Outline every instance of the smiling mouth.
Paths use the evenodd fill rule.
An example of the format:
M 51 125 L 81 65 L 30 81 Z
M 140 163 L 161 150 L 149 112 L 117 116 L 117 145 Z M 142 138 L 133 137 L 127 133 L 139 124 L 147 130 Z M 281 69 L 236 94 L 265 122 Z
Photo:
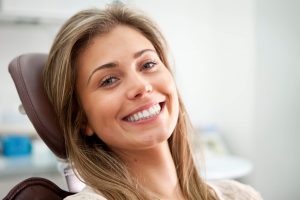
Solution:
M 130 115 L 122 119 L 129 122 L 136 122 L 140 121 L 145 120 L 156 117 L 158 115 L 159 115 L 163 108 L 165 104 L 165 102 L 161 102 L 153 105 L 149 108 L 140 111 Z

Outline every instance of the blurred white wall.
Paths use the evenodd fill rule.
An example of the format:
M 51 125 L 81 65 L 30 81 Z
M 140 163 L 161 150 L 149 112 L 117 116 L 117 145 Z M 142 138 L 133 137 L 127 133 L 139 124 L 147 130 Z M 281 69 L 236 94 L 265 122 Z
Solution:
M 254 172 L 245 180 L 259 190 L 266 199 L 278 200 L 285 199 L 300 199 L 300 192 L 297 180 L 299 176 L 297 170 L 300 166 L 297 156 L 300 152 L 297 146 L 300 130 L 299 123 L 300 115 L 299 96 L 300 92 L 299 39 L 299 3 L 295 0 L 282 1 L 260 0 L 209 0 L 161 1 L 157 0 L 147 1 L 132 0 L 127 2 L 145 11 L 159 24 L 167 39 L 175 62 L 175 74 L 179 88 L 185 102 L 194 125 L 198 127 L 204 124 L 213 123 L 218 125 L 221 133 L 225 135 L 227 141 L 233 153 L 249 158 L 254 162 Z M 58 26 L 47 26 L 0 24 L 0 93 L 4 94 L 0 101 L 0 114 L 5 109 L 4 105 L 19 101 L 7 71 L 7 63 L 16 55 L 26 52 L 48 52 Z
M 255 150 L 253 152 L 256 170 L 253 177 L 256 185 L 264 194 L 266 199 L 289 199 L 293 200 L 300 199 L 299 181 L 300 175 L 299 171 L 300 167 L 300 104 L 300 14 L 300 1 L 294 0 L 278 1 L 280 0 L 267 0 L 261 1 L 257 0 L 256 3 L 256 47 L 257 62 L 255 73 L 255 112 L 254 117 Z
M 2 22 L 0 22 L 0 89 L 1 96 L 0 101 L 0 127 L 2 123 L 14 123 L 14 121 L 18 121 L 20 119 L 15 115 L 19 116 L 18 107 L 20 101 L 17 95 L 17 93 L 12 80 L 8 72 L 8 63 L 15 57 L 23 53 L 36 52 L 42 52 L 47 53 L 49 50 L 55 34 L 58 27 L 50 25 L 43 25 L 19 24 L 13 24 Z

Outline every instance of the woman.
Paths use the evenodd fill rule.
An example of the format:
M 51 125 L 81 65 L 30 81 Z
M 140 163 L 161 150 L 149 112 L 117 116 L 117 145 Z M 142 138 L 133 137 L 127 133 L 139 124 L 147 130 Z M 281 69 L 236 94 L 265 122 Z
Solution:
M 87 10 L 78 13 L 67 21 L 59 32 L 50 51 L 48 60 L 44 73 L 44 86 L 58 116 L 60 124 L 65 135 L 67 152 L 69 160 L 87 186 L 83 191 L 66 199 L 70 200 L 74 199 L 145 200 L 161 199 L 178 200 L 204 200 L 225 199 L 230 196 L 241 200 L 243 195 L 250 195 L 252 199 L 260 199 L 259 195 L 251 188 L 231 181 L 220 182 L 210 186 L 202 180 L 198 173 L 193 160 L 187 134 L 191 131 L 190 124 L 181 99 L 178 94 L 167 57 L 165 40 L 155 24 L 145 16 L 124 6 L 114 4 L 103 10 Z M 236 195 L 233 190 L 241 192 Z

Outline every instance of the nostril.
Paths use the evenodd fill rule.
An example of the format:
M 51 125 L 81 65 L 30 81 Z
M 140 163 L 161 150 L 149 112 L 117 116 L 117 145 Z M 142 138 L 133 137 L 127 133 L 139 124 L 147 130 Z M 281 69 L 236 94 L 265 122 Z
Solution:
M 148 84 L 145 86 L 146 93 L 147 92 L 152 92 L 153 88 L 152 89 L 152 85 Z
M 143 93 L 138 93 L 133 97 L 137 98 L 143 95 L 141 94 Z
M 129 99 L 134 99 L 143 97 L 152 92 L 152 90 L 153 90 L 151 85 L 144 85 L 143 87 L 135 88 L 131 90 L 128 91 L 128 95 Z

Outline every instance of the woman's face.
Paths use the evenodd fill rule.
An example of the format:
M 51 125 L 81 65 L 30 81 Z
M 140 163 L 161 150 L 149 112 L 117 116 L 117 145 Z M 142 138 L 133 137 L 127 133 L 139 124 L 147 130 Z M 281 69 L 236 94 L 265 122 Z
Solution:
M 113 149 L 141 149 L 150 148 L 168 139 L 172 133 L 177 122 L 179 110 L 178 96 L 173 78 L 169 71 L 161 61 L 151 42 L 140 33 L 134 29 L 124 26 L 119 25 L 108 33 L 103 35 L 94 37 L 90 42 L 87 48 L 79 55 L 77 63 L 78 71 L 76 87 L 82 105 L 87 117 L 87 123 L 85 129 L 87 135 L 97 134 L 98 137 Z

